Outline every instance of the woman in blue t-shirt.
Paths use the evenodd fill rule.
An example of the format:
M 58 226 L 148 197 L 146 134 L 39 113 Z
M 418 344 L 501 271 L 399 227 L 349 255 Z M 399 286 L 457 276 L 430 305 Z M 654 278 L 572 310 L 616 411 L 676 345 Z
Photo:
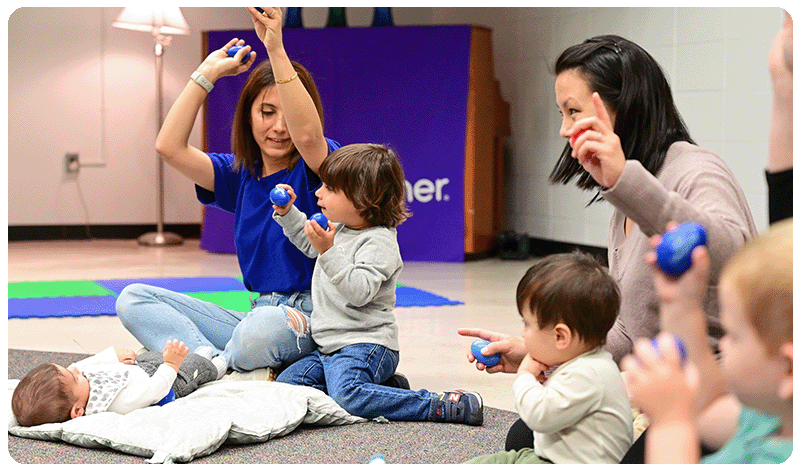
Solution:
M 247 45 L 230 58 L 227 49 L 245 42 L 234 38 L 203 61 L 171 108 L 157 137 L 156 148 L 165 161 L 194 182 L 199 201 L 235 213 L 235 244 L 245 286 L 253 293 L 251 312 L 232 311 L 183 294 L 142 284 L 133 284 L 125 288 L 117 300 L 117 313 L 124 326 L 149 350 L 160 349 L 168 341 L 178 337 L 193 350 L 199 346 L 213 346 L 220 376 L 229 368 L 242 371 L 265 367 L 280 368 L 316 349 L 308 328 L 312 308 L 310 290 L 314 261 L 303 255 L 284 235 L 281 228 L 271 217 L 273 211 L 268 192 L 279 183 L 290 184 L 297 194 L 296 205 L 309 215 L 319 211 L 313 191 L 321 184 L 316 172 L 325 157 L 340 145 L 323 135 L 323 116 L 319 93 L 308 70 L 289 59 L 282 42 L 282 14 L 279 8 L 260 10 L 248 7 L 256 32 L 266 47 L 269 58 L 253 69 L 243 89 L 233 121 L 232 154 L 205 153 L 187 143 L 199 110 L 217 79 L 246 72 L 254 64 L 256 55 Z M 249 52 L 250 59 L 241 62 Z

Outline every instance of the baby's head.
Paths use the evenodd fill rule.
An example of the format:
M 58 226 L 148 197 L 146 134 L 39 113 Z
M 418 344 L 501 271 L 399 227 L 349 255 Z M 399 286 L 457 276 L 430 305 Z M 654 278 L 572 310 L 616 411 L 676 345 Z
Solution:
M 590 255 L 574 251 L 574 253 L 550 255 L 536 262 L 524 275 L 517 287 L 517 307 L 524 320 L 523 337 L 528 351 L 533 359 L 549 366 L 562 363 L 605 343 L 606 337 L 615 322 L 620 306 L 620 293 L 617 285 L 604 267 Z
M 23 426 L 32 426 L 48 423 L 63 422 L 84 414 L 89 395 L 89 387 L 88 380 L 75 368 L 70 369 L 54 364 L 43 364 L 28 372 L 16 387 L 12 396 L 12 410 L 19 424 Z
M 393 151 L 382 145 L 361 143 L 344 146 L 331 153 L 323 162 L 319 169 L 320 180 L 333 192 L 343 192 L 355 209 L 369 226 L 384 226 L 392 228 L 400 224 L 410 215 L 406 208 L 404 171 L 396 155 Z
M 751 241 L 727 262 L 720 276 L 719 288 L 720 314 L 725 335 L 719 343 L 722 354 L 722 367 L 730 386 L 744 404 L 771 412 L 777 398 L 792 403 L 793 327 L 793 269 L 792 218 L 771 226 L 768 232 Z

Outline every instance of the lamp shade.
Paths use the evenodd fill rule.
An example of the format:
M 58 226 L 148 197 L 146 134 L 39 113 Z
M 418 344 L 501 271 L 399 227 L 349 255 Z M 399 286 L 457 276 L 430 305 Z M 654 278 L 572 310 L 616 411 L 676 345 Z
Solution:
M 179 7 L 161 7 L 161 8 L 145 6 L 138 7 L 126 7 L 111 26 L 120 28 L 166 35 L 171 34 L 178 34 L 185 35 L 190 33 L 190 29 L 188 24 L 182 14 Z

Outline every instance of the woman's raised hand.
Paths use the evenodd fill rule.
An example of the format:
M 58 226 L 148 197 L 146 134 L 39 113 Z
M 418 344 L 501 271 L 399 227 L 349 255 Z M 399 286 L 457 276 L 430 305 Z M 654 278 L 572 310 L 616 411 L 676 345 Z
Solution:
M 246 46 L 244 41 L 233 37 L 225 46 L 210 53 L 197 69 L 200 72 L 213 83 L 221 77 L 237 75 L 248 70 L 254 64 L 256 57 L 256 52 L 251 50 L 250 46 Z M 227 55 L 228 49 L 236 45 L 245 46 L 233 58 Z M 250 57 L 246 62 L 242 62 L 243 57 L 250 51 Z
M 268 53 L 283 48 L 282 37 L 282 33 L 283 13 L 280 7 L 246 7 L 252 18 L 255 30 L 259 38 L 264 44 Z
M 568 132 L 572 137 L 584 130 L 572 143 L 572 157 L 577 159 L 583 168 L 590 173 L 596 182 L 605 188 L 612 188 L 616 183 L 624 168 L 626 158 L 622 149 L 619 137 L 615 134 L 612 120 L 599 94 L 596 92 L 591 96 L 597 115 L 578 120 Z

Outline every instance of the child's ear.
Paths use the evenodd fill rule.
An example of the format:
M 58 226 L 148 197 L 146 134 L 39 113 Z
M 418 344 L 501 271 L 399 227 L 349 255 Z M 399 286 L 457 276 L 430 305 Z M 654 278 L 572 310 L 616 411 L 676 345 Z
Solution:
M 76 418 L 77 417 L 83 416 L 84 412 L 85 412 L 84 407 L 77 404 L 74 404 L 70 412 L 70 415 L 72 419 Z
M 786 370 L 780 382 L 778 390 L 778 394 L 781 399 L 787 400 L 791 400 L 793 396 L 793 343 L 784 343 L 779 349 L 779 356 L 786 361 Z
M 564 349 L 570 346 L 572 339 L 572 334 L 570 328 L 566 324 L 562 323 L 557 323 L 554 328 L 556 344 L 556 349 Z

